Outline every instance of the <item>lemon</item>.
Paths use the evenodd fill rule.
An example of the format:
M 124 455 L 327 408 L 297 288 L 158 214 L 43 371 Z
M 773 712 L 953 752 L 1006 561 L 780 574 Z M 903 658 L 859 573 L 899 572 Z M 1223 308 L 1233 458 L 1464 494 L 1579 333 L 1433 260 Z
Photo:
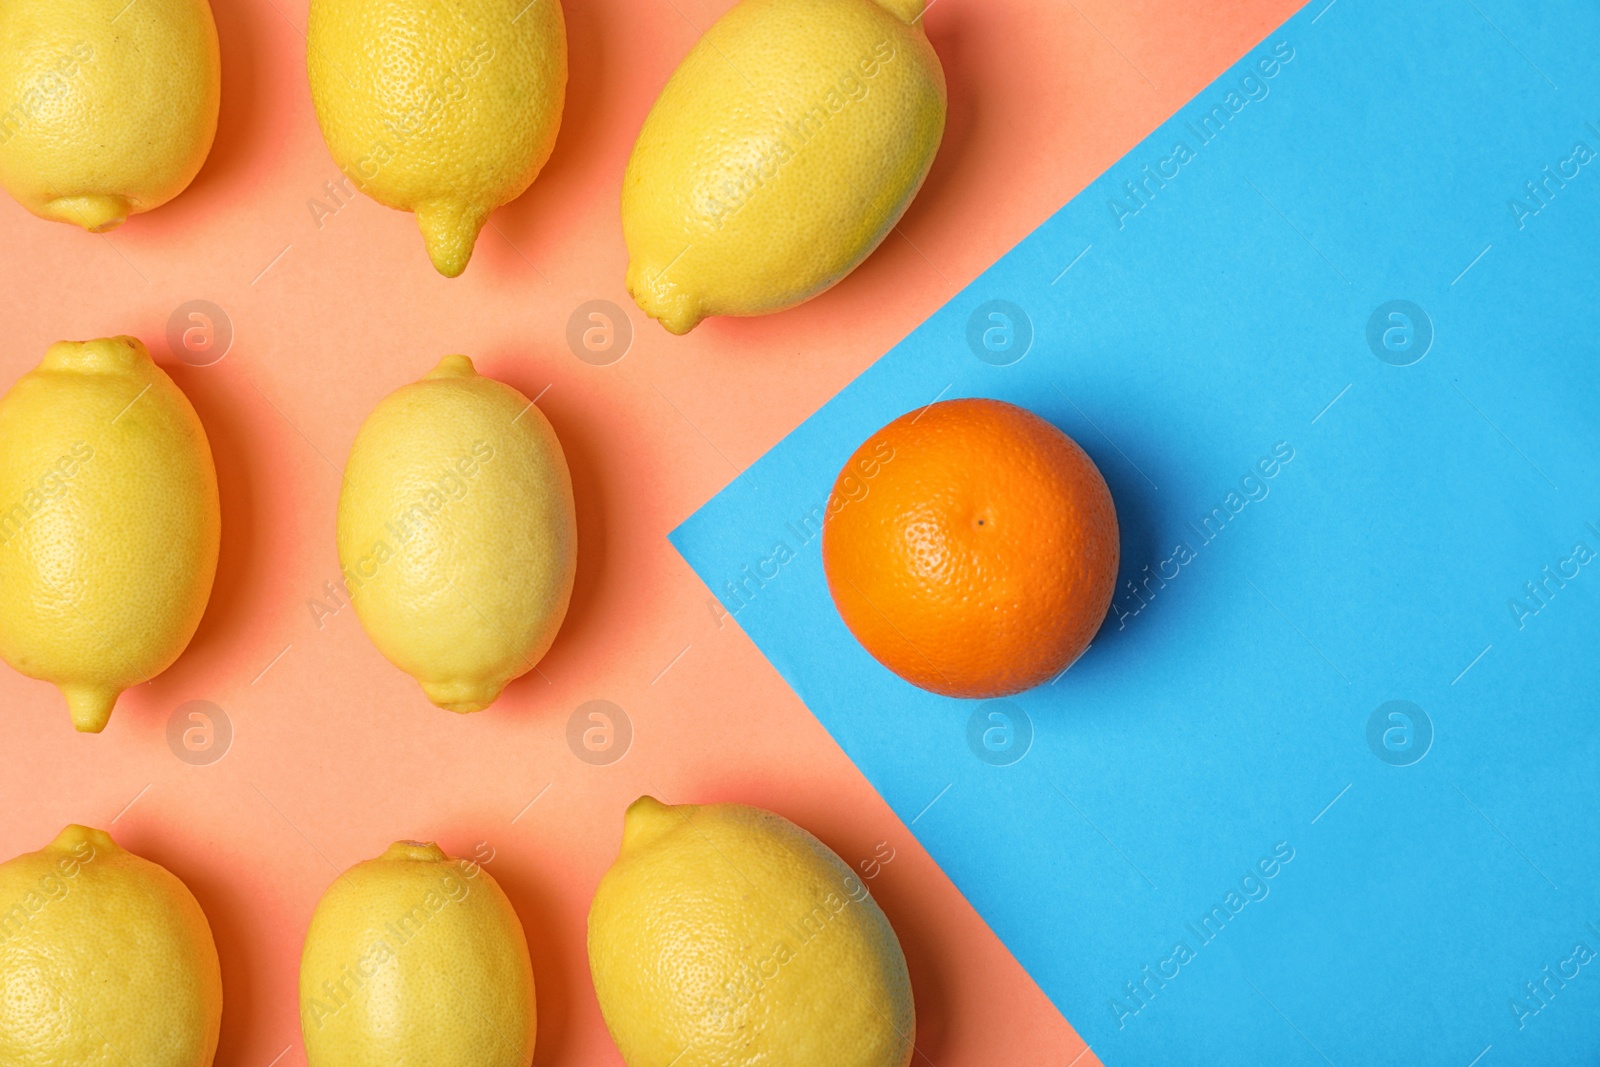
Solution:
M 381 401 L 358 432 L 347 463 L 338 512 L 338 552 L 351 601 L 371 640 L 392 663 L 418 680 L 431 702 L 455 712 L 478 711 L 492 703 L 508 682 L 533 668 L 553 642 L 570 602 L 576 563 L 576 529 L 571 477 L 554 428 L 534 404 L 512 387 L 479 375 L 466 355 L 450 355 L 421 380 L 401 388 Z
M 620 854 L 599 884 L 588 918 L 588 956 L 603 1017 L 628 1067 L 905 1067 L 913 1054 L 915 1015 L 906 964 L 897 937 L 865 886 L 837 856 L 810 834 L 774 813 L 743 805 L 669 806 L 643 796 L 626 813 Z
M 620 208 L 628 251 L 627 288 L 642 309 L 673 333 L 685 334 L 708 315 L 760 315 L 794 306 L 829 288 L 856 267 L 887 235 L 922 185 L 942 137 L 947 101 L 942 68 L 922 29 L 920 0 L 742 0 L 707 31 L 671 78 L 646 119 L 625 172 Z
M 211 931 L 202 909 L 181 881 L 161 866 L 120 849 L 104 831 L 69 824 L 49 846 L 0 864 L 0 1063 L 14 1067 L 211 1067 L 218 1040 L 222 1005 L 220 966 Z
M 77 224 L 95 233 L 112 230 L 132 214 L 157 208 L 186 189 L 211 151 L 220 102 L 220 57 L 213 15 L 207 0 L 11 0 L 0 7 L 0 184 L 31 213 L 46 219 Z
M 318 904 L 305 940 L 299 983 L 302 1034 L 308 1067 L 527 1067 L 533 1052 L 536 1030 L 535 993 L 529 953 L 520 919 L 495 881 L 476 861 L 451 859 L 435 844 L 401 840 L 391 845 L 382 856 L 354 865 L 336 880 Z
M 307 62 L 313 100 L 322 132 L 336 164 L 363 191 L 383 205 L 415 213 L 433 266 L 447 278 L 461 275 L 491 210 L 522 195 L 548 160 L 560 125 L 567 78 L 567 42 L 560 0 L 312 0 L 309 13 Z
M 216 568 L 221 524 L 216 473 L 204 429 L 188 400 L 137 339 L 126 336 L 82 342 L 56 342 L 37 368 L 21 377 L 0 402 L 0 657 L 23 674 L 60 687 L 78 731 L 101 731 L 121 691 L 165 671 L 188 645 L 206 608 Z

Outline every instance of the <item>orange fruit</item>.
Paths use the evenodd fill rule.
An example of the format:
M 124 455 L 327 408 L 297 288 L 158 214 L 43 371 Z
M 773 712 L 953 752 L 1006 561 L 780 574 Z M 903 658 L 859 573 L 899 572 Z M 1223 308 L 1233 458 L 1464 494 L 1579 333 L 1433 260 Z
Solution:
M 989 698 L 1014 694 L 1059 676 L 1087 647 L 1108 612 L 1119 561 L 1118 523 L 1110 491 L 1094 463 L 1071 438 L 1035 414 L 1010 403 L 982 398 L 945 401 L 897 418 L 862 444 L 838 474 L 821 536 L 824 568 L 833 601 L 848 629 L 873 657 L 904 680 L 952 698 Z

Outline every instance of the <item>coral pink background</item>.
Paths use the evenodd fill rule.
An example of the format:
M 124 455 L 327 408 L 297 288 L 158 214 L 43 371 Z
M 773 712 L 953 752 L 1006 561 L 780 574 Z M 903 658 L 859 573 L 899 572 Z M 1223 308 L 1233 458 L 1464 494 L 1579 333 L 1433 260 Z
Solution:
M 667 532 L 1293 11 L 1293 0 L 938 0 L 925 18 L 951 88 L 948 131 L 928 182 L 895 234 L 843 285 L 798 310 L 758 320 L 712 320 L 682 340 L 666 334 L 627 300 L 617 198 L 631 139 L 671 70 L 730 0 L 566 0 L 572 73 L 564 125 L 551 163 L 527 195 L 495 214 L 464 277 L 446 281 L 429 268 L 413 219 L 358 198 L 317 222 L 310 205 L 338 175 L 316 128 L 302 67 L 307 0 L 214 0 L 225 66 L 221 127 L 209 162 L 184 196 L 102 238 L 36 219 L 1 197 L 0 388 L 36 364 L 53 340 L 137 334 L 193 400 L 209 432 L 223 486 L 224 540 L 216 590 L 195 642 L 170 671 L 125 695 L 103 735 L 75 735 L 57 692 L 0 666 L 0 858 L 43 846 L 69 820 L 96 825 L 184 878 L 208 912 L 222 955 L 226 1000 L 219 1065 L 302 1065 L 295 992 L 300 941 L 317 900 L 338 871 L 403 837 L 436 839 L 454 854 L 493 849 L 488 867 L 518 907 L 532 947 L 539 995 L 539 1066 L 617 1064 L 587 976 L 583 928 L 591 891 L 616 851 L 624 805 L 645 791 L 671 802 L 741 800 L 775 809 L 811 829 L 853 865 L 889 848 L 895 857 L 869 884 L 903 939 L 917 996 L 919 1064 L 1092 1064 L 1081 1041 L 702 586 L 665 540 Z M 581 549 L 573 609 L 551 654 L 488 711 L 462 718 L 437 710 L 372 648 L 349 609 L 316 621 L 308 605 L 339 572 L 332 531 L 342 463 L 361 420 L 380 398 L 455 351 L 534 397 L 560 433 L 575 477 Z M 564 343 L 569 314 L 594 297 L 629 307 L 637 339 L 621 362 L 599 368 L 577 360 Z M 177 363 L 163 338 L 174 307 L 198 297 L 224 307 L 237 335 L 227 358 L 204 368 Z M 594 697 L 620 704 L 635 725 L 631 751 L 609 767 L 581 763 L 564 740 L 568 715 Z M 223 707 L 237 733 L 224 759 L 205 767 L 179 761 L 165 739 L 173 709 L 195 698 Z

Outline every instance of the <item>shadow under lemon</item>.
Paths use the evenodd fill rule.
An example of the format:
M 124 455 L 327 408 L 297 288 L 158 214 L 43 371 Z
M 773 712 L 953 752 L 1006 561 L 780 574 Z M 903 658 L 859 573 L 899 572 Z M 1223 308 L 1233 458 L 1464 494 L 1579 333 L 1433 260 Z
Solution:
M 128 851 L 163 866 L 185 884 L 205 913 L 217 950 L 221 968 L 223 999 L 220 1035 L 214 1062 L 219 1065 L 243 1062 L 246 1052 L 272 1043 L 264 1036 L 265 1021 L 259 1008 L 262 998 L 255 995 L 262 955 L 254 938 L 265 931 L 258 912 L 239 890 L 238 884 L 199 865 L 189 854 L 173 846 L 171 838 L 159 834 L 148 837 L 136 831 L 118 834 L 118 843 Z
M 538 407 L 554 427 L 571 475 L 577 531 L 576 574 L 567 613 L 549 650 L 533 669 L 510 682 L 492 708 L 525 707 L 538 711 L 548 706 L 551 682 L 539 672 L 557 671 L 597 633 L 601 624 L 600 605 L 607 577 L 607 529 L 605 495 L 607 481 L 601 459 L 607 452 L 583 419 L 581 405 L 568 406 L 552 371 L 549 359 L 530 360 L 526 355 L 491 354 L 484 359 L 482 373 L 510 385 L 531 400 L 539 396 Z
M 273 546 L 263 544 L 263 532 L 271 530 L 262 519 L 260 470 L 262 427 L 258 427 L 237 379 L 219 364 L 200 368 L 163 358 L 161 364 L 193 404 L 206 433 L 217 472 L 221 518 L 221 533 L 217 570 L 207 606 L 195 634 L 179 659 L 152 683 L 128 691 L 130 696 L 138 695 L 132 707 L 156 703 L 162 727 L 170 704 L 196 695 L 205 678 L 217 672 L 217 664 L 244 654 L 248 635 L 267 608 L 266 561 Z

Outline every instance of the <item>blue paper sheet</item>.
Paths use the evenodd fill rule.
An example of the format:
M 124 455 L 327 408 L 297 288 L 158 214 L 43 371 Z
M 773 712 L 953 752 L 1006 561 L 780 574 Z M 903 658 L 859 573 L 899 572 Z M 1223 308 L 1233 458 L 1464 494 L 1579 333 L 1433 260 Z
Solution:
M 1572 0 L 1317 0 L 1264 42 L 681 526 L 672 541 L 1106 1064 L 1575 1065 L 1600 1058 L 1600 468 L 1600 61 L 1600 9 Z M 1105 473 L 1120 511 L 1123 563 L 1112 612 L 1090 650 L 1056 682 L 1003 702 L 965 703 L 917 691 L 874 663 L 843 627 L 827 595 L 816 530 L 836 473 L 858 443 L 892 418 L 941 398 L 982 395 L 1025 404 L 1076 438 Z

